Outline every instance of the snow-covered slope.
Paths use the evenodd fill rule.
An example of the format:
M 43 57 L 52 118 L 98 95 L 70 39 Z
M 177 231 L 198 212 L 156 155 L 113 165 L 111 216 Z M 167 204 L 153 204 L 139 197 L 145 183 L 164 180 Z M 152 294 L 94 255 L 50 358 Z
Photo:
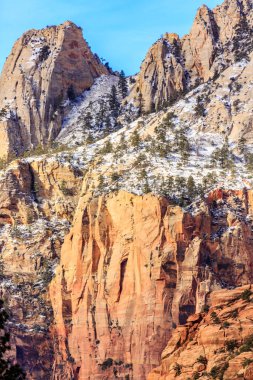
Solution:
M 72 146 L 83 144 L 88 138 L 91 142 L 111 133 L 135 118 L 136 118 L 137 110 L 132 106 L 120 106 L 122 100 L 122 96 L 119 89 L 119 77 L 115 75 L 103 75 L 97 79 L 91 89 L 85 92 L 71 104 L 71 110 L 66 118 L 64 119 L 62 129 L 57 139 L 60 143 Z M 113 86 L 115 86 L 117 93 L 117 99 L 119 104 L 119 109 L 116 115 L 113 111 L 110 102 L 110 98 Z
M 71 105 L 72 109 L 65 121 L 58 142 L 69 146 L 67 151 L 51 155 L 46 160 L 56 160 L 77 169 L 83 170 L 89 178 L 89 183 L 94 195 L 121 189 L 138 194 L 151 192 L 168 196 L 181 204 L 186 205 L 214 187 L 221 187 L 238 189 L 252 186 L 253 153 L 252 136 L 253 81 L 250 74 L 253 68 L 252 56 L 250 61 L 243 59 L 225 70 L 221 76 L 197 87 L 166 109 L 137 118 L 137 110 L 127 104 L 121 107 L 118 117 L 114 116 L 108 100 L 113 86 L 117 87 L 117 96 L 120 101 L 117 76 L 103 76 L 97 80 L 93 87 Z M 101 108 L 104 112 L 102 120 L 110 119 L 110 129 L 106 128 L 106 121 L 101 123 Z M 89 115 L 89 124 L 87 127 L 87 115 Z M 37 156 L 36 160 L 45 159 Z M 32 156 L 28 161 L 34 161 Z
M 92 163 L 91 186 L 95 189 L 95 193 L 107 192 L 121 188 L 134 193 L 140 194 L 144 192 L 152 191 L 158 194 L 187 198 L 187 181 L 191 175 L 195 183 L 194 199 L 204 192 L 216 186 L 223 186 L 227 188 L 241 188 L 251 186 L 252 174 L 252 130 L 251 126 L 252 118 L 252 93 L 253 83 L 249 74 L 253 67 L 253 60 L 248 61 L 244 59 L 225 70 L 221 76 L 214 81 L 210 81 L 194 89 L 172 106 L 160 112 L 143 116 L 131 122 L 104 138 L 95 121 L 89 132 L 92 136 L 93 143 L 85 144 L 74 151 L 70 159 L 73 164 L 88 169 Z M 113 85 L 117 84 L 118 77 L 103 77 L 98 79 L 91 91 L 87 92 L 72 110 L 64 125 L 59 141 L 72 146 L 75 141 L 83 144 L 86 130 L 81 127 L 81 119 L 90 109 L 94 116 L 98 114 L 101 100 L 105 99 Z M 225 153 L 225 163 L 222 159 Z

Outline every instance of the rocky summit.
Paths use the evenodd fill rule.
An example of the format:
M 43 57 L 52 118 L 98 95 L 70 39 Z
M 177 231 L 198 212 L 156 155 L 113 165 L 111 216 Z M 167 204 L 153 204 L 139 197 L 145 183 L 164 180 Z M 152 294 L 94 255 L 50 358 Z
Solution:
M 0 153 L 1 157 L 22 153 L 26 150 L 54 140 L 61 130 L 61 124 L 64 114 L 62 107 L 64 101 L 72 99 L 91 87 L 97 77 L 103 74 L 108 74 L 108 70 L 104 67 L 97 56 L 93 55 L 87 43 L 83 38 L 81 28 L 68 21 L 61 25 L 49 27 L 41 30 L 31 30 L 25 33 L 14 45 L 11 53 L 7 59 L 0 78 L 0 101 L 1 115 L 0 127 L 2 144 Z
M 123 72 L 114 71 L 94 54 L 83 36 L 81 28 L 69 21 L 57 26 L 49 26 L 41 30 L 30 30 L 18 39 L 5 63 L 0 79 L 0 268 L 0 315 L 5 309 L 10 315 L 3 329 L 10 334 L 10 349 L 5 354 L 9 365 L 19 364 L 28 380 L 193 380 L 198 379 L 253 380 L 253 66 L 253 0 L 226 0 L 211 11 L 205 4 L 199 9 L 189 34 L 181 38 L 176 34 L 166 32 L 148 51 L 138 74 L 126 78 Z M 24 377 L 3 375 L 0 367 L 0 378 L 20 380 Z

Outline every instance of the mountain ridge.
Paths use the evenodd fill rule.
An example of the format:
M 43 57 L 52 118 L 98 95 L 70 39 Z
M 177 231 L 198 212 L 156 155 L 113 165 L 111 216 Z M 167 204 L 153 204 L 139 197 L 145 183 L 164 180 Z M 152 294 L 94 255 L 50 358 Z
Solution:
M 253 25 L 252 0 L 227 0 L 212 11 L 204 6 L 199 9 L 190 37 L 179 38 L 176 34 L 166 34 L 152 46 L 138 76 L 125 78 L 124 73 L 113 73 L 98 61 L 83 38 L 81 30 L 70 22 L 26 34 L 27 44 L 14 49 L 1 80 L 0 111 L 1 155 L 10 155 L 8 162 L 0 162 L 0 294 L 11 313 L 8 324 L 12 338 L 11 359 L 23 367 L 29 380 L 86 380 L 90 379 L 153 380 L 216 378 L 229 380 L 238 376 L 245 380 L 252 379 L 252 341 L 245 340 L 253 332 L 251 303 L 253 222 L 253 147 L 252 90 L 253 55 L 251 51 L 252 28 L 245 28 L 243 19 L 247 9 L 247 25 Z M 59 109 L 53 110 L 54 101 L 64 90 Z M 215 34 L 215 22 L 223 27 L 224 34 Z M 185 64 L 194 69 L 189 77 L 185 75 Z M 212 54 L 219 43 L 225 53 Z M 237 313 L 230 315 L 232 298 Z M 240 323 L 243 329 L 243 336 L 237 336 Z M 203 339 L 205 329 L 209 331 L 209 338 Z M 238 37 L 237 42 L 232 42 L 234 32 Z M 247 351 L 238 351 L 245 343 Z M 202 82 L 195 83 L 195 78 L 203 78 Z M 186 64 L 183 59 L 186 51 L 188 59 Z

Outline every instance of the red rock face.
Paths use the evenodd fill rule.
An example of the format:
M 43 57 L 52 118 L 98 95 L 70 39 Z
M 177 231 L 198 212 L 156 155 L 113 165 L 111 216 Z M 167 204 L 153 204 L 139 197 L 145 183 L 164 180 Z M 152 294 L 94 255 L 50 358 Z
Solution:
M 252 379 L 252 372 L 253 354 L 252 350 L 253 338 L 253 326 L 251 320 L 253 315 L 252 296 L 252 285 L 248 285 L 243 287 L 232 290 L 225 290 L 212 292 L 209 300 L 210 308 L 208 313 L 195 314 L 189 317 L 185 326 L 179 326 L 173 333 L 172 337 L 162 354 L 162 362 L 161 366 L 153 370 L 148 376 L 148 380 L 172 380 L 176 378 L 180 380 L 189 379 L 200 379 L 221 378 L 225 380 L 238 379 Z
M 177 206 L 170 205 L 167 200 L 153 195 L 137 196 L 122 191 L 92 199 L 86 190 L 86 179 L 80 197 L 62 194 L 61 181 L 67 179 L 69 188 L 78 188 L 81 178 L 75 176 L 75 169 L 58 161 L 44 160 L 29 164 L 24 161 L 16 161 L 1 180 L 1 243 L 1 264 L 4 268 L 0 295 L 8 304 L 12 311 L 11 330 L 15 349 L 12 354 L 26 370 L 28 379 L 46 378 L 50 376 L 54 379 L 108 379 L 115 378 L 146 379 L 149 373 L 161 364 L 161 355 L 169 340 L 175 327 L 190 322 L 196 325 L 201 317 L 193 315 L 202 311 L 205 304 L 210 302 L 210 292 L 224 287 L 228 288 L 252 283 L 252 191 L 227 191 L 219 189 L 210 193 L 205 202 L 196 204 L 186 212 Z M 68 217 L 71 222 L 73 211 L 76 207 L 73 225 L 61 249 L 63 234 L 69 227 L 60 221 Z M 237 358 L 229 364 L 230 374 L 238 365 Z M 213 332 L 204 343 L 211 348 L 218 343 L 211 343 Z M 54 278 L 48 289 L 58 257 L 60 261 Z M 31 197 L 36 194 L 43 202 L 38 203 Z M 251 366 L 245 368 L 245 376 L 250 376 Z M 211 298 L 218 306 L 217 292 Z M 37 220 L 42 214 L 44 219 L 43 224 Z M 186 331 L 180 327 L 178 331 Z M 57 222 L 52 221 L 57 216 Z
M 77 192 L 81 180 L 76 174 L 76 170 L 69 165 L 65 166 L 57 160 L 51 161 L 35 161 L 30 164 L 24 161 L 13 162 L 12 167 L 4 173 L 1 173 L 0 194 L 0 298 L 3 299 L 10 315 L 8 325 L 11 334 L 12 344 L 11 358 L 17 360 L 24 370 L 29 380 L 42 379 L 50 379 L 54 362 L 54 341 L 50 337 L 50 333 L 53 323 L 53 314 L 48 292 L 48 287 L 53 275 L 53 270 L 57 263 L 64 236 L 70 228 L 66 218 L 71 221 L 77 200 L 77 196 L 66 196 L 61 189 L 62 180 L 68 180 L 69 189 L 74 187 Z M 37 200 L 43 198 L 43 202 L 39 204 Z
M 152 368 L 160 363 L 160 355 L 175 326 L 185 324 L 189 315 L 200 312 L 205 304 L 210 291 L 225 286 L 239 286 L 252 282 L 252 240 L 251 223 L 247 215 L 250 206 L 251 192 L 218 191 L 211 194 L 205 204 L 200 204 L 198 210 L 188 214 L 176 206 L 170 206 L 166 200 L 150 195 L 141 197 L 122 192 L 90 200 L 80 199 L 73 226 L 63 245 L 60 264 L 56 272 L 56 276 L 50 286 L 50 296 L 54 312 L 55 328 L 54 332 L 58 342 L 55 348 L 55 379 L 69 378 L 86 379 L 92 378 L 96 379 L 128 376 L 132 379 L 145 379 Z

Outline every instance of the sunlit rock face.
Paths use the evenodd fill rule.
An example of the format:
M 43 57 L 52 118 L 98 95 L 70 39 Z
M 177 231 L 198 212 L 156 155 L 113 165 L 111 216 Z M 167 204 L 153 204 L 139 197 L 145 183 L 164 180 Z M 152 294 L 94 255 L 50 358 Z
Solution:
M 170 206 L 166 200 L 151 195 L 143 196 L 134 196 L 124 191 L 88 201 L 86 197 L 81 198 L 78 205 L 73 226 L 62 247 L 61 260 L 50 288 L 50 294 L 55 320 L 55 333 L 59 344 L 56 353 L 56 379 L 75 377 L 79 379 L 110 377 L 117 371 L 119 376 L 128 376 L 133 379 L 145 379 L 153 367 L 160 362 L 160 355 L 173 328 L 179 324 L 185 324 L 189 315 L 202 310 L 210 291 L 226 286 L 234 286 L 246 284 L 252 281 L 251 264 L 252 260 L 251 237 L 251 226 L 245 219 L 252 205 L 249 201 L 252 192 L 213 192 L 195 215 L 186 213 L 180 207 Z M 241 216 L 231 211 L 237 209 L 243 210 Z
M 162 354 L 162 364 L 148 375 L 148 380 L 172 380 L 176 378 L 180 380 L 195 378 L 207 379 L 217 375 L 221 376 L 225 380 L 240 378 L 247 380 L 252 379 L 253 369 L 252 361 L 253 359 L 253 354 L 250 347 L 253 335 L 253 327 L 250 321 L 253 311 L 251 291 L 253 285 L 249 285 L 231 290 L 225 290 L 215 291 L 211 294 L 209 302 L 210 306 L 209 312 L 191 315 L 184 326 L 180 326 L 174 331 L 171 339 Z
M 153 45 L 148 52 L 143 62 L 135 85 L 129 97 L 136 105 L 141 107 L 143 111 L 148 112 L 159 109 L 172 102 L 193 87 L 215 77 L 233 62 L 240 60 L 253 50 L 252 34 L 253 16 L 252 0 L 239 1 L 235 0 L 232 1 L 225 1 L 213 10 L 204 5 L 199 8 L 190 33 L 181 39 L 177 35 L 167 33 L 155 43 Z
M 70 22 L 25 33 L 16 43 L 6 62 L 0 81 L 0 157 L 18 155 L 37 146 L 37 151 L 27 152 L 24 158 L 13 161 L 6 167 L 0 159 L 0 276 L 0 295 L 10 312 L 9 326 L 12 339 L 11 357 L 23 367 L 29 379 L 75 380 L 108 379 L 155 380 L 184 379 L 208 372 L 225 361 L 224 379 L 229 380 L 238 376 L 248 380 L 252 378 L 252 362 L 241 369 L 243 359 L 251 360 L 251 352 L 229 357 L 225 343 L 235 338 L 240 345 L 252 333 L 251 308 L 251 294 L 240 296 L 252 283 L 253 202 L 252 183 L 252 108 L 253 104 L 252 1 L 225 1 L 211 12 L 206 6 L 200 7 L 189 35 L 182 38 L 173 33 L 167 33 L 151 47 L 137 77 L 127 79 L 131 93 L 124 100 L 119 86 L 121 79 L 116 72 L 112 76 L 90 50 L 79 28 Z M 229 158 L 224 166 L 215 157 L 223 152 L 226 145 Z M 117 116 L 110 101 L 114 85 L 116 89 Z M 190 195 L 188 184 L 189 176 L 195 183 Z M 56 140 L 62 146 L 41 147 Z M 198 361 L 204 350 L 207 361 Z M 214 311 L 221 324 L 214 322 Z M 161 112 L 145 113 L 165 107 Z
M 108 74 L 107 70 L 101 63 L 97 56 L 93 55 L 82 35 L 82 30 L 70 21 L 58 26 L 53 26 L 40 30 L 31 30 L 25 33 L 14 45 L 11 53 L 7 59 L 0 78 L 0 134 L 2 142 L 0 152 L 1 157 L 22 153 L 24 150 L 33 148 L 41 144 L 45 144 L 55 139 L 61 129 L 61 124 L 64 114 L 63 105 L 66 100 L 71 100 L 92 86 L 94 80 L 102 74 Z

